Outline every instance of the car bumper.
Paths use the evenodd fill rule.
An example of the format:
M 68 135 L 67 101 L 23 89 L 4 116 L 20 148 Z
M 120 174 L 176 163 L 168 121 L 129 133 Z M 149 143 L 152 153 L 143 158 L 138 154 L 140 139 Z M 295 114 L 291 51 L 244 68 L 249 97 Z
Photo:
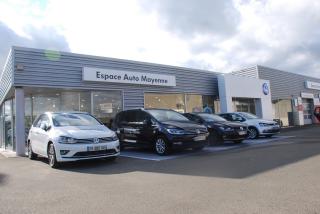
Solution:
M 184 148 L 194 148 L 201 147 L 207 145 L 208 141 L 208 134 L 202 134 L 204 135 L 192 136 L 183 136 L 177 137 L 179 136 L 173 137 L 172 136 L 170 140 L 173 149 Z
M 222 136 L 223 140 L 243 140 L 247 138 L 248 134 L 247 131 L 245 134 L 241 134 L 241 135 L 237 132 L 226 132 L 222 133 Z
M 269 127 L 260 127 L 259 130 L 259 135 L 265 136 L 268 135 L 272 135 L 280 133 L 280 127 L 278 126 L 273 126 Z
M 55 146 L 56 153 L 56 157 L 58 162 L 65 162 L 83 160 L 90 159 L 105 158 L 114 156 L 118 156 L 120 154 L 120 150 L 119 141 L 113 141 L 113 142 L 94 144 L 63 144 L 57 143 Z

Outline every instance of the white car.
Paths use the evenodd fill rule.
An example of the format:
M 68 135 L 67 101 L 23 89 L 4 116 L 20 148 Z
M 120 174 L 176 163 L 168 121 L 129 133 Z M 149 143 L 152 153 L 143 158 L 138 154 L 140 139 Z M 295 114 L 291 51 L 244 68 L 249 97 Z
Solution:
M 271 137 L 276 134 L 280 133 L 280 126 L 275 121 L 262 119 L 253 114 L 245 112 L 235 112 L 231 113 L 223 113 L 219 115 L 221 116 L 227 120 L 231 121 L 235 121 L 245 123 L 248 127 L 248 138 L 250 139 L 254 139 L 259 137 L 260 136 Z
M 120 150 L 119 141 L 116 134 L 105 126 L 90 114 L 81 112 L 59 113 L 48 113 L 41 114 L 35 121 L 30 129 L 27 142 L 28 150 L 28 157 L 31 159 L 35 159 L 38 155 L 48 158 L 50 167 L 56 168 L 62 162 L 84 160 L 84 159 L 107 158 L 113 160 L 120 154 Z

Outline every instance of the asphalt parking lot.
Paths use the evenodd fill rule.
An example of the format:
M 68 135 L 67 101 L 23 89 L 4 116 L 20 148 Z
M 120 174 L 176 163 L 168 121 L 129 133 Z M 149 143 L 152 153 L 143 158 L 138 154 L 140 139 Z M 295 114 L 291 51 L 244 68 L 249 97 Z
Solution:
M 116 162 L 111 162 L 100 160 L 65 164 L 62 169 L 51 169 L 43 158 L 32 162 L 24 157 L 14 158 L 5 158 L 0 156 L 0 213 L 172 213 L 320 213 L 320 139 L 319 126 L 312 126 L 300 129 L 285 131 L 277 138 L 246 142 L 242 145 L 225 145 L 218 147 L 209 147 L 200 152 L 185 151 L 163 159 L 158 159 L 149 151 L 125 150 Z

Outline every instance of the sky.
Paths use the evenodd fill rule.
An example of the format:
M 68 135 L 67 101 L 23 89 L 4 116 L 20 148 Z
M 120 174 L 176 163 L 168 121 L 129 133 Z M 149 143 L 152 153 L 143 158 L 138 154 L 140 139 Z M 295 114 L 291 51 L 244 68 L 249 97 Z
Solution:
M 222 72 L 229 72 L 256 65 L 261 65 L 287 71 L 320 78 L 320 0 L 314 0 L 89 0 L 0 0 L 0 67 L 2 67 L 8 54 L 10 47 L 14 45 L 71 52 L 156 63 Z

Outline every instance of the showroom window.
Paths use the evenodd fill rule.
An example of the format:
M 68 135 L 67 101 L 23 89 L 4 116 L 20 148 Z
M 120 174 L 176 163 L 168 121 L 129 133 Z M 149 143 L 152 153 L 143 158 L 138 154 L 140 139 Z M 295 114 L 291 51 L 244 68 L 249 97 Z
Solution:
M 203 102 L 203 110 L 204 112 L 213 113 L 220 113 L 220 102 L 216 96 L 210 95 L 204 95 L 202 96 Z
M 203 100 L 201 95 L 187 94 L 186 97 L 186 112 L 203 112 Z
M 11 150 L 13 150 L 13 133 L 12 108 L 12 100 L 6 100 L 4 104 L 4 136 L 5 148 Z
M 292 111 L 293 111 L 292 107 L 292 103 L 290 99 L 280 99 L 278 100 L 274 100 L 272 101 L 273 105 L 273 115 L 274 119 L 278 119 L 283 126 L 286 126 L 293 125 Z M 291 120 L 290 122 L 290 118 L 292 118 Z
M 3 106 L 5 105 L 0 105 L 0 148 L 4 148 L 4 113 Z
M 202 112 L 204 111 L 209 113 L 213 113 L 220 112 L 220 103 L 214 96 L 206 95 L 191 94 L 177 93 L 168 94 L 150 93 L 145 93 L 145 100 L 144 104 L 145 108 L 158 108 L 171 109 L 182 113 L 187 112 Z
M 36 94 L 32 96 L 33 115 L 33 119 L 34 119 L 41 114 L 45 112 L 53 112 L 60 111 L 60 95 L 59 93 L 55 93 L 49 94 L 51 93 L 47 93 L 45 94 Z
M 116 114 L 122 110 L 122 96 L 121 91 L 101 91 L 97 92 L 92 92 L 92 97 L 93 115 L 105 124 L 110 125 L 111 119 L 115 117 Z
M 185 112 L 185 95 L 183 94 L 166 94 L 150 93 L 146 93 L 145 96 L 145 107 L 148 108 L 159 108 L 170 109 L 183 113 Z
M 103 123 L 109 125 L 110 121 L 116 114 L 118 112 L 122 110 L 122 100 L 123 100 L 121 91 L 70 91 L 52 90 L 48 89 L 48 91 L 44 93 L 43 89 L 41 94 L 32 94 L 28 97 L 25 98 L 25 110 L 26 130 L 31 126 L 32 121 L 36 119 L 36 117 L 44 112 L 71 111 L 78 111 L 91 113 Z M 32 116 L 31 118 L 30 113 Z
M 233 103 L 233 107 L 234 111 L 241 112 L 246 112 L 254 114 L 256 114 L 256 110 L 255 99 L 251 98 L 232 98 Z

